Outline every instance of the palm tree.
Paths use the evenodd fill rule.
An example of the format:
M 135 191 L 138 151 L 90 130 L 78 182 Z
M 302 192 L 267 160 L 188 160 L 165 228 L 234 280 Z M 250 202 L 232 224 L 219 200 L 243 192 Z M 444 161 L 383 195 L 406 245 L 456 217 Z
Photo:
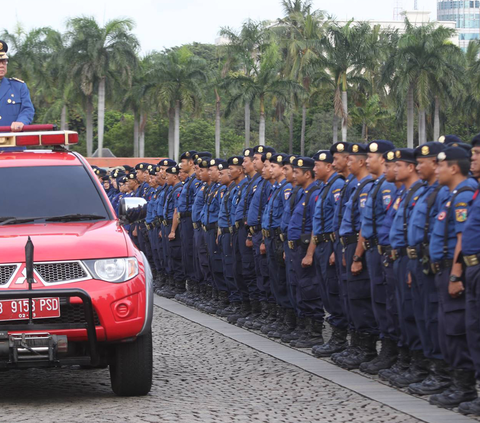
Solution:
M 155 63 L 152 72 L 152 77 L 156 79 L 157 83 L 153 90 L 155 94 L 152 94 L 163 104 L 168 104 L 168 111 L 170 120 L 169 131 L 173 130 L 173 137 L 174 143 L 173 156 L 178 162 L 180 145 L 180 116 L 182 108 L 195 112 L 199 112 L 203 95 L 201 84 L 206 83 L 208 79 L 205 60 L 193 55 L 193 54 L 185 45 L 162 56 L 161 60 Z M 173 114 L 173 123 L 171 118 Z
M 101 158 L 103 147 L 104 123 L 107 84 L 112 86 L 119 82 L 127 85 L 131 84 L 133 72 L 137 65 L 137 58 L 136 54 L 139 44 L 137 39 L 131 32 L 135 23 L 130 19 L 115 19 L 107 22 L 104 27 L 100 27 L 93 17 L 81 17 L 70 19 L 67 24 L 70 43 L 67 54 L 68 61 L 71 65 L 72 77 L 79 80 L 81 88 L 86 98 L 87 125 L 87 154 L 92 155 L 93 139 L 93 98 L 94 88 L 98 89 L 98 153 Z
M 336 23 L 332 23 L 328 30 L 325 44 L 325 65 L 335 84 L 335 95 L 334 106 L 335 114 L 342 118 L 342 140 L 347 141 L 348 111 L 348 98 L 347 91 L 350 83 L 356 83 L 365 84 L 367 80 L 361 75 L 371 55 L 372 44 L 370 35 L 372 30 L 368 23 L 360 23 L 354 24 L 353 21 L 348 21 L 343 27 Z
M 362 102 L 363 104 L 352 109 L 350 113 L 353 122 L 362 125 L 362 138 L 367 141 L 369 136 L 369 128 L 375 128 L 378 122 L 391 116 L 391 114 L 380 102 L 378 95 L 373 95 L 372 97 L 364 98 Z

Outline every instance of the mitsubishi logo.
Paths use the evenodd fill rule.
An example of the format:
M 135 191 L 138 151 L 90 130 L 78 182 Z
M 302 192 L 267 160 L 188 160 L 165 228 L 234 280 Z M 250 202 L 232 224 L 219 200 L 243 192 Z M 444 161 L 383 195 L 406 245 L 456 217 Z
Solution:
M 15 285 L 21 285 L 25 283 L 26 283 L 27 275 L 27 270 L 24 266 L 20 277 L 18 277 L 15 283 Z M 38 283 L 38 282 L 34 275 L 34 283 Z

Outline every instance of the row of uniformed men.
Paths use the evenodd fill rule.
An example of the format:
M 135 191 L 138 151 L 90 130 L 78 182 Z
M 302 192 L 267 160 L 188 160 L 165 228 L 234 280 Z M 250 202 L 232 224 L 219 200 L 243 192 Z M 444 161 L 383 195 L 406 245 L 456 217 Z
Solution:
M 184 152 L 180 166 L 168 159 L 160 162 L 158 167 L 142 163 L 126 177 L 133 195 L 143 195 L 148 201 L 146 217 L 131 225 L 130 232 L 137 245 L 147 254 L 156 272 L 159 293 L 224 317 L 240 326 L 257 330 L 299 348 L 312 348 L 317 357 L 328 357 L 344 368 L 376 374 L 398 387 L 407 387 L 412 394 L 431 395 L 430 402 L 445 407 L 459 406 L 462 412 L 480 413 L 480 404 L 475 387 L 475 370 L 480 371 L 480 323 L 476 284 L 480 274 L 477 255 L 480 251 L 480 212 L 475 213 L 477 180 L 469 175 L 471 155 L 473 177 L 480 177 L 480 137 L 474 138 L 473 147 L 450 135 L 443 142 L 430 142 L 415 149 L 395 149 L 391 142 L 382 140 L 365 144 L 340 142 L 310 158 L 278 154 L 269 146 L 257 146 L 227 160 L 213 159 L 209 153 Z M 323 343 L 322 330 L 325 319 L 332 326 L 332 337 Z M 380 353 L 375 349 L 378 338 L 381 343 Z

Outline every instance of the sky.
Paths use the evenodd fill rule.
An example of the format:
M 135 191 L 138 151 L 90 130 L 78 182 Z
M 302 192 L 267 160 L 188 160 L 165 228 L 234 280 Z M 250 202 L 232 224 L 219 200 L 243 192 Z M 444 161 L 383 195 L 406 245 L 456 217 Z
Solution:
M 143 53 L 194 42 L 207 43 L 214 43 L 221 27 L 226 26 L 236 29 L 248 18 L 255 20 L 274 20 L 284 15 L 280 0 L 113 0 L 84 0 L 80 1 L 38 0 L 22 0 L 11 3 L 2 9 L 2 21 L 0 32 L 7 30 L 11 33 L 19 22 L 26 30 L 46 26 L 63 31 L 69 18 L 81 16 L 94 16 L 101 25 L 111 19 L 126 17 L 132 18 L 137 23 L 133 32 L 139 39 Z M 314 8 L 325 10 L 340 20 L 347 20 L 353 18 L 357 20 L 393 20 L 394 0 L 313 0 Z M 418 10 L 432 11 L 432 19 L 436 19 L 436 0 L 418 0 Z M 401 0 L 405 10 L 414 10 L 414 0 Z

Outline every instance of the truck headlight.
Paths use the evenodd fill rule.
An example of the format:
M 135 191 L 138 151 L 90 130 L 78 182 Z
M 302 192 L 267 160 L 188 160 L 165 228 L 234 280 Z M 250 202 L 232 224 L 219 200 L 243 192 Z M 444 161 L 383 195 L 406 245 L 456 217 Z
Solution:
M 95 279 L 103 280 L 109 282 L 118 283 L 126 281 L 138 275 L 138 263 L 136 258 L 111 258 L 113 259 L 90 260 L 83 261 L 93 275 Z

